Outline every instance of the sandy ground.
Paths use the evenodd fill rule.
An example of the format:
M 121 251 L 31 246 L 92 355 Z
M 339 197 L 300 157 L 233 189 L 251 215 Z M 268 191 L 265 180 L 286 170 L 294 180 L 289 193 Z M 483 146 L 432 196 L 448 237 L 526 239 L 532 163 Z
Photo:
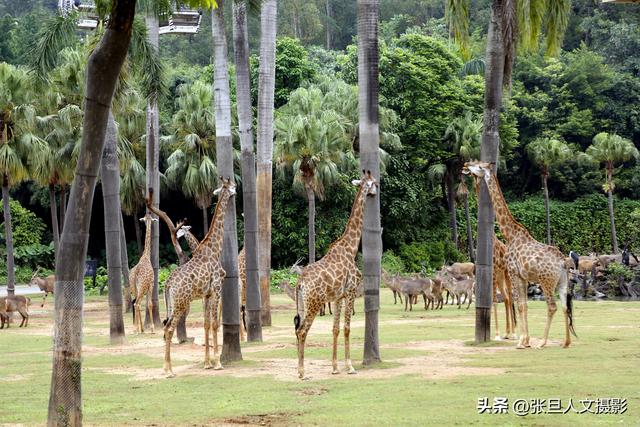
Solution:
M 197 314 L 192 314 L 187 322 L 188 334 L 196 339 L 193 343 L 172 346 L 172 357 L 175 375 L 222 375 L 243 378 L 259 376 L 270 376 L 280 381 L 298 381 L 295 339 L 292 326 L 277 325 L 263 330 L 263 344 L 244 346 L 242 350 L 244 359 L 253 362 L 247 366 L 235 365 L 222 371 L 206 370 L 202 368 L 204 353 L 204 338 L 203 323 Z M 512 347 L 470 347 L 457 340 L 441 341 L 414 341 L 403 343 L 381 345 L 382 349 L 407 349 L 424 351 L 423 355 L 399 358 L 384 358 L 391 366 L 384 369 L 360 369 L 352 378 L 388 378 L 392 376 L 417 375 L 430 379 L 449 378 L 471 375 L 496 375 L 506 372 L 501 368 L 484 368 L 464 366 L 470 355 L 491 352 L 512 351 Z M 159 359 L 164 351 L 161 328 L 154 335 L 148 332 L 117 346 L 103 346 L 83 345 L 83 356 L 100 355 L 138 354 Z M 314 340 L 314 334 L 331 334 L 332 316 L 315 319 L 306 348 L 326 348 L 327 357 L 322 359 L 306 357 L 306 372 L 311 381 L 331 378 L 330 344 Z M 90 302 L 85 304 L 84 336 L 108 336 L 107 300 L 103 302 Z M 37 304 L 32 304 L 29 328 L 23 329 L 20 333 L 37 336 L 52 336 L 53 304 L 49 300 L 43 309 Z M 92 370 L 130 376 L 142 380 L 153 380 L 165 378 L 160 362 L 157 368 L 134 368 L 125 366 L 105 368 L 86 368 Z M 417 318 L 381 321 L 381 326 L 388 325 L 398 326 L 427 324 L 431 322 L 460 321 L 455 319 L 430 318 L 422 314 Z M 259 356 L 260 352 L 286 350 L 291 353 L 291 358 Z M 274 305 L 275 310 L 293 313 L 294 304 Z M 125 320 L 127 334 L 134 334 L 130 314 L 126 313 Z M 364 321 L 361 316 L 352 321 L 352 328 L 364 328 Z M 25 375 L 15 375 L 3 379 L 11 382 L 25 380 Z M 362 346 L 352 344 L 352 354 L 361 354 Z M 339 358 L 339 366 L 342 371 L 341 375 L 345 375 L 344 360 Z M 343 357 L 344 343 L 339 341 L 339 357 Z M 222 332 L 218 330 L 218 341 L 222 344 Z

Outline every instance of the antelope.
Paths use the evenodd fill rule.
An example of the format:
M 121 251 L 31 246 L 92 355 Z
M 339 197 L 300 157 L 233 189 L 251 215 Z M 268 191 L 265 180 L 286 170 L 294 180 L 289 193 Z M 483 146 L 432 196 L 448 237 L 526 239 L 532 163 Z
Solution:
M 38 286 L 44 293 L 43 301 L 42 302 L 41 307 L 43 307 L 46 299 L 49 293 L 54 294 L 55 280 L 55 275 L 50 275 L 46 277 L 42 278 L 37 276 L 40 269 L 39 267 L 34 273 L 28 286 Z
M 7 324 L 7 328 L 9 328 L 9 313 L 18 311 L 22 317 L 22 320 L 19 327 L 27 327 L 29 318 L 28 310 L 31 300 L 30 298 L 19 295 L 15 295 L 4 298 L 0 298 L 0 329 L 4 328 L 5 323 Z

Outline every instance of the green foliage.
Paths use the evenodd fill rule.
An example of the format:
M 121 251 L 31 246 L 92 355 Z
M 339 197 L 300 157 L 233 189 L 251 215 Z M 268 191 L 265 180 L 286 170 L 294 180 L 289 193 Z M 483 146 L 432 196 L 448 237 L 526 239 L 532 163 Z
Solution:
M 634 273 L 630 268 L 622 264 L 615 262 L 611 262 L 613 263 L 608 264 L 606 270 L 607 280 L 608 284 L 612 287 L 618 287 L 618 279 L 622 278 L 626 281 L 630 281 L 633 279 Z
M 25 265 L 26 266 L 17 265 L 15 269 L 15 279 L 17 284 L 25 284 L 29 283 L 33 274 L 34 270 L 31 266 Z M 0 265 L 0 284 L 5 285 L 7 281 L 7 270 L 6 263 L 2 262 Z M 46 273 L 42 270 L 40 274 L 44 275 Z
M 400 274 L 405 272 L 406 268 L 404 262 L 401 257 L 397 255 L 391 250 L 388 250 L 383 253 L 381 262 L 382 268 L 385 271 L 392 274 Z
M 275 106 L 277 108 L 287 103 L 289 98 L 289 94 L 300 86 L 305 82 L 313 80 L 316 73 L 307 51 L 300 41 L 296 39 L 288 37 L 282 37 L 277 39 L 276 44 L 276 57 Z M 258 85 L 259 59 L 256 55 L 251 57 L 252 100 L 256 104 L 258 97 Z
M 39 243 L 16 247 L 14 251 L 14 256 L 17 264 L 27 266 L 29 266 L 34 269 L 41 266 L 44 267 L 54 267 L 55 255 L 53 243 L 52 241 L 49 245 L 43 245 Z
M 422 271 L 423 265 L 426 269 L 435 270 L 446 264 L 463 260 L 462 254 L 452 245 L 448 239 L 437 240 L 424 242 L 417 242 L 401 245 L 398 253 L 404 264 L 407 272 L 418 272 Z
M 12 225 L 14 248 L 32 245 L 37 245 L 42 243 L 42 239 L 47 228 L 42 219 L 37 216 L 32 212 L 25 208 L 16 200 L 10 200 L 10 207 L 12 218 Z M 4 221 L 0 225 L 0 235 L 4 240 Z M 0 204 L 0 215 L 3 215 L 3 206 Z
M 550 201 L 551 217 L 551 226 L 554 243 L 563 253 L 567 253 L 571 250 L 581 251 L 585 253 L 593 252 L 600 253 L 607 253 L 611 246 L 610 240 L 611 236 L 606 197 L 600 194 L 593 194 L 570 202 Z M 509 203 L 510 208 L 515 218 L 525 226 L 536 239 L 544 242 L 545 230 L 545 216 L 543 200 L 537 196 L 525 200 Z M 622 199 L 615 202 L 615 215 L 619 241 L 626 242 L 637 236 L 637 225 L 628 219 L 634 210 L 640 208 L 640 201 Z
M 279 284 L 283 281 L 294 287 L 297 282 L 299 276 L 295 273 L 291 273 L 289 268 L 279 269 L 271 270 L 270 281 L 270 290 L 279 292 Z

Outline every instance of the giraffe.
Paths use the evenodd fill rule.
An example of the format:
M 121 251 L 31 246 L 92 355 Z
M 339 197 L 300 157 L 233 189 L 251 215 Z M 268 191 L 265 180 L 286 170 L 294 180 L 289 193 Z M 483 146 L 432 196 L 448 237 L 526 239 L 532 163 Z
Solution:
M 214 353 L 214 369 L 222 369 L 218 346 L 217 333 L 219 324 L 217 315 L 222 285 L 225 276 L 225 272 L 220 263 L 220 256 L 222 251 L 224 224 L 224 219 L 230 197 L 235 194 L 235 184 L 229 179 L 222 179 L 222 186 L 215 190 L 214 195 L 219 194 L 219 200 L 208 232 L 194 252 L 191 259 L 185 264 L 178 267 L 167 280 L 165 287 L 165 297 L 167 301 L 167 318 L 164 322 L 165 356 L 164 361 L 164 370 L 167 377 L 175 376 L 172 370 L 170 354 L 171 340 L 179 318 L 184 314 L 194 299 L 203 298 L 203 306 L 205 341 L 205 352 L 204 369 L 211 368 L 209 344 L 210 330 L 212 326 Z
M 359 246 L 362 232 L 364 208 L 367 196 L 376 194 L 378 185 L 370 171 L 364 172 L 361 180 L 353 180 L 353 184 L 359 187 L 345 230 L 341 237 L 331 244 L 325 256 L 320 260 L 306 266 L 299 277 L 296 287 L 296 296 L 302 296 L 304 309 L 301 317 L 299 312 L 294 319 L 295 330 L 297 339 L 298 359 L 298 373 L 300 378 L 304 380 L 304 349 L 307 335 L 315 317 L 323 305 L 328 302 L 334 302 L 332 373 L 338 375 L 337 356 L 337 343 L 339 332 L 341 308 L 345 302 L 344 330 L 346 367 L 349 374 L 355 374 L 350 357 L 349 337 L 350 333 L 350 321 L 354 302 L 361 277 L 355 263 L 355 259 Z
M 497 312 L 497 305 L 498 303 L 497 292 L 499 290 L 504 299 L 505 309 L 505 339 L 511 339 L 515 338 L 515 327 L 516 321 L 515 310 L 515 306 L 513 302 L 513 294 L 512 283 L 509 277 L 507 269 L 507 247 L 494 233 L 493 238 L 493 272 L 492 276 L 493 300 L 493 307 L 495 322 L 495 340 L 501 340 L 501 337 Z M 473 175 L 475 194 L 479 194 L 480 189 L 478 176 Z
M 241 341 L 246 341 L 246 322 L 245 318 L 246 300 L 246 279 L 247 281 L 246 272 L 246 265 L 245 248 L 243 247 L 238 255 L 239 280 L 240 312 L 240 337 Z
M 498 290 L 503 297 L 505 308 L 505 339 L 511 339 L 515 337 L 515 310 L 512 298 L 512 284 L 507 269 L 507 246 L 494 235 L 493 240 L 494 244 L 493 249 L 493 304 L 496 329 L 495 340 L 501 340 L 497 311 L 497 306 L 498 302 L 497 295 Z
M 144 331 L 140 307 L 145 296 L 153 286 L 154 280 L 154 273 L 151 261 L 151 235 L 152 223 L 159 220 L 147 213 L 140 221 L 145 223 L 146 229 L 144 249 L 138 264 L 130 270 L 129 288 L 132 295 L 132 303 L 134 307 L 133 314 L 133 323 L 138 333 L 143 333 Z M 147 303 L 147 309 L 151 312 L 153 308 L 153 303 L 150 299 Z M 153 321 L 151 323 L 151 333 L 155 333 Z
M 186 218 L 177 223 L 176 228 L 176 238 L 184 237 L 186 241 L 192 254 L 194 253 L 200 243 L 200 241 L 190 232 L 191 226 L 186 225 Z
M 530 347 L 530 338 L 528 330 L 527 313 L 527 289 L 529 281 L 539 283 L 546 298 L 548 310 L 543 339 L 540 348 L 546 345 L 552 319 L 557 309 L 554 294 L 554 290 L 558 287 L 565 320 L 565 339 L 562 347 L 570 347 L 571 341 L 570 332 L 575 335 L 572 319 L 572 296 L 568 290 L 568 275 L 569 263 L 566 257 L 556 248 L 536 241 L 522 225 L 515 220 L 509 210 L 501 190 L 496 176 L 492 169 L 492 165 L 485 162 L 473 161 L 465 163 L 463 173 L 472 174 L 485 180 L 487 185 L 498 224 L 502 233 L 507 241 L 507 251 L 506 258 L 508 275 L 514 285 L 515 295 L 517 301 L 520 320 L 520 335 L 517 348 L 521 349 Z

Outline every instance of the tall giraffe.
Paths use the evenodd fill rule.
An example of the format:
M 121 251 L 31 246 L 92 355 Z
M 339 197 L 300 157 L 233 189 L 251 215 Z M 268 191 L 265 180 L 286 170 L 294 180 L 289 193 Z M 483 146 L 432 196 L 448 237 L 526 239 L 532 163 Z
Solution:
M 515 296 L 517 301 L 520 320 L 520 336 L 517 348 L 523 348 L 530 347 L 530 341 L 527 318 L 527 288 L 529 282 L 539 283 L 546 298 L 548 308 L 547 319 L 543 339 L 540 349 L 546 345 L 552 319 L 557 309 L 554 294 L 556 287 L 558 288 L 565 321 L 565 340 L 562 347 L 568 347 L 571 343 L 570 331 L 575 335 L 572 319 L 572 296 L 568 289 L 568 271 L 569 267 L 567 259 L 557 248 L 536 241 L 523 226 L 514 219 L 508 207 L 491 164 L 484 162 L 475 161 L 466 163 L 463 169 L 463 173 L 472 174 L 485 180 L 489 191 L 497 221 L 501 231 L 507 241 L 507 253 L 506 258 L 509 277 L 514 284 Z
M 213 326 L 214 362 L 213 369 L 222 369 L 218 346 L 217 333 L 219 324 L 217 315 L 222 285 L 225 276 L 225 272 L 220 263 L 220 257 L 222 250 L 224 226 L 224 219 L 230 197 L 235 194 L 235 184 L 228 179 L 223 179 L 221 187 L 216 190 L 213 194 L 219 194 L 219 200 L 208 232 L 194 252 L 191 259 L 185 264 L 178 267 L 167 281 L 165 287 L 165 296 L 167 300 L 167 318 L 164 322 L 165 355 L 164 362 L 164 370 L 168 377 L 173 377 L 170 354 L 171 340 L 178 320 L 187 310 L 193 300 L 200 298 L 204 299 L 203 307 L 205 338 L 205 355 L 204 366 L 206 370 L 212 367 L 210 359 L 209 341 L 211 326 Z
M 308 332 L 316 315 L 325 303 L 334 302 L 333 347 L 332 363 L 333 367 L 333 374 L 338 374 L 337 357 L 337 342 L 339 333 L 340 317 L 342 305 L 346 301 L 344 322 L 345 358 L 347 370 L 349 374 L 355 373 L 350 357 L 349 337 L 350 333 L 350 321 L 354 302 L 360 281 L 360 277 L 354 272 L 360 273 L 355 263 L 355 259 L 359 246 L 362 232 L 364 209 L 364 205 L 368 195 L 375 195 L 377 191 L 377 182 L 370 172 L 364 172 L 361 180 L 354 180 L 353 184 L 359 187 L 344 233 L 340 238 L 331 244 L 326 254 L 322 259 L 304 267 L 296 286 L 296 295 L 302 296 L 304 309 L 301 317 L 299 312 L 294 318 L 294 322 L 298 346 L 298 371 L 300 379 L 304 379 L 304 348 Z
M 154 274 L 151 259 L 150 248 L 151 250 L 151 235 L 152 223 L 158 220 L 147 213 L 140 221 L 145 223 L 146 229 L 144 250 L 138 263 L 134 266 L 130 272 L 129 287 L 132 297 L 132 303 L 134 307 L 133 314 L 133 318 L 134 326 L 137 332 L 143 333 L 144 331 L 140 307 L 146 295 L 153 286 L 154 280 Z M 147 309 L 151 312 L 153 308 L 153 303 L 150 299 L 147 303 Z M 154 333 L 154 325 L 151 321 L 151 333 Z
M 515 327 L 516 323 L 515 311 L 515 307 L 513 303 L 513 291 L 512 284 L 507 269 L 507 246 L 493 234 L 493 266 L 492 264 L 493 275 L 492 285 L 493 291 L 493 307 L 495 323 L 495 339 L 498 340 L 502 339 L 500 332 L 497 310 L 498 299 L 497 298 L 497 292 L 499 290 L 504 299 L 505 309 L 505 338 L 510 339 L 515 338 Z M 479 178 L 473 174 L 474 181 L 475 193 L 479 194 L 480 189 L 479 184 Z

